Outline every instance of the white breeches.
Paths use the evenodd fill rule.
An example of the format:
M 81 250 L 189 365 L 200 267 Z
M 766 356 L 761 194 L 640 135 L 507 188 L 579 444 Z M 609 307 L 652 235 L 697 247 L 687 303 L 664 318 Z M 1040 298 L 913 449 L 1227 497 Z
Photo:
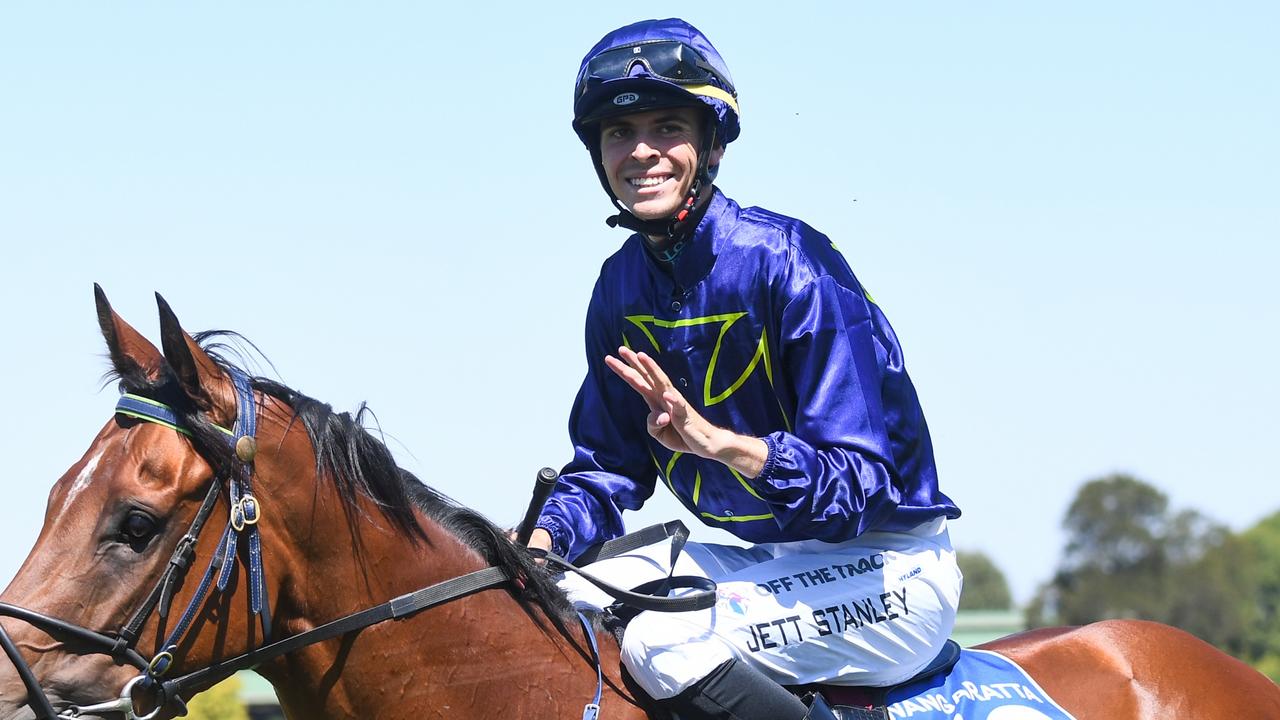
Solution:
M 944 519 L 940 518 L 905 533 L 873 532 L 840 544 L 813 540 L 740 547 L 688 542 L 677 561 L 674 574 L 706 576 L 718 582 L 717 604 L 708 610 L 679 613 L 643 612 L 631 621 L 622 640 L 622 660 L 634 678 L 654 699 L 672 698 L 732 658 L 749 664 L 783 685 L 818 683 L 876 686 L 891 685 L 911 678 L 940 652 L 954 625 L 962 582 Z M 669 540 L 587 566 L 590 572 L 614 584 L 630 587 L 668 575 L 670 548 Z M 558 582 L 576 606 L 601 609 L 614 600 L 572 572 Z

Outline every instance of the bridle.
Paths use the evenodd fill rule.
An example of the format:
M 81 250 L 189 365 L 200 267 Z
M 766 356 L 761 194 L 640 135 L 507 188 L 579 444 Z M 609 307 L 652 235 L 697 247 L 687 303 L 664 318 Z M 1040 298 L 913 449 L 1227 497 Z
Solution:
M 199 612 L 212 586 L 223 592 L 235 570 L 238 543 L 247 542 L 251 611 L 260 618 L 265 639 L 269 639 L 271 622 L 262 562 L 261 540 L 257 525 L 261 517 L 261 507 L 251 490 L 252 465 L 256 449 L 256 401 L 248 375 L 234 368 L 227 368 L 237 395 L 237 416 L 232 429 L 214 426 L 232 442 L 236 459 L 225 478 L 214 475 L 204 499 L 186 533 L 182 536 L 152 591 L 117 632 L 110 634 L 97 632 L 57 618 L 6 603 L 0 603 L 0 615 L 19 618 L 53 635 L 67 635 L 91 647 L 93 652 L 110 655 L 117 664 L 129 663 L 142 673 L 127 683 L 117 700 L 81 707 L 72 706 L 58 715 L 31 670 L 1 626 L 0 643 L 17 670 L 28 692 L 28 703 L 40 718 L 70 718 L 113 711 L 138 720 L 152 720 L 172 698 L 162 680 L 172 667 L 178 647 Z M 169 616 L 174 593 L 183 582 L 194 558 L 196 544 L 221 496 L 224 483 L 229 489 L 230 510 L 228 523 L 195 594 L 176 623 L 148 661 L 135 648 L 142 629 L 154 613 L 159 615 L 163 627 Z M 125 392 L 115 408 L 117 414 L 165 426 L 185 435 L 192 435 L 173 408 L 151 398 Z M 137 687 L 158 688 L 162 699 L 151 713 L 134 715 L 132 691 Z
M 271 621 L 258 524 L 262 517 L 261 505 L 253 493 L 251 483 L 256 445 L 257 405 L 249 377 L 234 367 L 227 368 L 237 396 L 237 417 L 232 429 L 215 426 L 233 445 L 236 460 L 224 477 L 215 476 L 187 532 L 182 536 L 152 591 L 118 631 L 107 634 L 19 606 L 0 602 L 0 616 L 19 619 L 56 637 L 66 637 L 90 648 L 90 652 L 108 655 L 119 665 L 130 664 L 141 672 L 125 684 L 118 698 L 85 706 L 71 706 L 58 713 L 7 632 L 0 625 L 0 646 L 14 665 L 28 692 L 28 704 L 40 720 L 66 720 L 79 717 L 121 713 L 127 720 L 154 720 L 171 702 L 185 712 L 180 696 L 186 689 L 214 683 L 293 650 L 392 618 L 403 617 L 436 604 L 506 583 L 511 578 L 504 569 L 492 567 L 432 586 L 280 641 L 271 643 Z M 244 654 L 179 677 L 168 679 L 182 642 L 212 589 L 224 591 L 235 570 L 239 544 L 247 545 L 251 613 L 259 616 L 266 644 Z M 162 625 L 170 615 L 173 596 L 191 568 L 198 539 L 222 496 L 224 484 L 231 508 L 228 523 L 193 596 L 178 620 L 148 661 L 136 648 L 140 632 L 154 613 L 160 616 Z M 167 427 L 190 436 L 174 408 L 150 398 L 128 393 L 122 395 L 115 409 L 118 414 Z M 157 694 L 154 710 L 137 715 L 132 694 L 139 686 Z
M 258 525 L 264 514 L 251 486 L 256 445 L 257 404 L 249 376 L 232 366 L 227 369 L 237 396 L 237 416 L 231 430 L 214 425 L 232 443 L 236 460 L 224 478 L 216 474 L 188 530 L 179 541 L 154 588 L 118 632 L 104 633 L 22 607 L 0 601 L 0 617 L 14 617 L 56 637 L 68 637 L 90 648 L 90 652 L 110 656 L 117 665 L 131 664 L 140 674 L 126 682 L 117 698 L 57 711 L 14 642 L 0 624 L 0 647 L 13 663 L 28 693 L 27 706 L 36 712 L 37 720 L 71 720 L 86 716 L 121 715 L 127 720 L 153 720 L 172 703 L 184 715 L 183 693 L 212 685 L 235 674 L 309 645 L 331 639 L 390 619 L 402 619 L 426 609 L 488 589 L 503 586 L 515 578 L 504 567 L 489 567 L 426 587 L 289 637 L 271 641 L 271 621 Z M 223 592 L 235 570 L 239 544 L 247 544 L 251 612 L 260 618 L 265 645 L 178 677 L 168 678 L 183 640 L 213 587 Z M 147 661 L 135 647 L 141 632 L 153 613 L 159 615 L 162 628 L 170 614 L 173 596 L 191 568 L 197 542 L 221 496 L 223 483 L 228 487 L 229 521 L 191 600 L 175 625 Z M 699 592 L 683 597 L 670 598 L 626 591 L 582 573 L 584 577 L 632 607 L 670 612 L 707 609 L 715 604 L 714 582 L 699 578 L 672 578 L 667 586 L 697 588 Z M 116 405 L 116 413 L 192 435 L 173 408 L 151 398 L 125 392 Z M 592 624 L 579 613 L 597 670 L 597 689 L 594 704 L 597 711 L 603 684 Z M 137 714 L 133 694 L 136 687 L 155 693 L 154 708 L 146 714 Z M 561 558 L 547 554 L 547 563 L 560 569 L 581 572 Z M 625 551 L 635 539 L 619 538 L 606 553 Z

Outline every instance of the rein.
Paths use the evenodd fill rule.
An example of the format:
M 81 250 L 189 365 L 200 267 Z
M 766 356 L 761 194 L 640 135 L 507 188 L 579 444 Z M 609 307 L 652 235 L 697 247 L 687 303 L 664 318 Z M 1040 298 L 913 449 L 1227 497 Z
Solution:
M 22 607 L 0 602 L 0 616 L 22 620 L 48 633 L 68 636 L 123 664 L 133 665 L 141 673 L 126 683 L 118 698 L 86 706 L 71 706 L 58 713 L 5 629 L 0 625 L 0 647 L 13 663 L 28 692 L 28 705 L 40 720 L 61 720 L 120 713 L 127 720 L 154 720 L 171 702 L 185 715 L 182 694 L 196 687 L 207 686 L 298 649 L 389 620 L 397 620 L 478 592 L 504 585 L 515 579 L 504 567 L 489 567 L 423 588 L 284 639 L 270 641 L 271 618 L 258 527 L 263 511 L 250 486 L 256 449 L 257 404 L 248 375 L 234 368 L 228 368 L 237 396 L 237 418 L 232 430 L 214 425 L 233 445 L 237 461 L 225 480 L 215 475 L 197 514 L 176 547 L 156 586 L 120 630 L 113 634 L 102 633 Z M 251 612 L 259 617 L 267 644 L 176 678 L 164 679 L 176 661 L 177 650 L 213 586 L 223 592 L 234 570 L 241 540 L 247 543 Z M 169 617 L 174 593 L 191 567 L 197 541 L 220 498 L 225 481 L 232 510 L 227 525 L 194 595 L 179 619 L 148 661 L 134 648 L 142 629 L 154 612 L 163 621 Z M 624 590 L 588 574 L 562 558 L 550 553 L 541 555 L 551 567 L 576 572 L 624 604 L 642 610 L 677 612 L 706 609 L 715 605 L 715 582 L 698 577 L 671 577 L 658 586 Z M 116 405 L 116 413 L 192 435 L 173 408 L 150 398 L 125 393 Z M 673 537 L 673 561 L 689 532 L 677 522 L 653 527 L 609 542 L 589 554 L 591 562 L 667 537 Z M 584 709 L 584 718 L 595 718 L 604 685 L 592 623 L 579 613 L 598 679 L 595 699 Z M 160 694 L 151 713 L 137 715 L 132 694 L 137 686 Z M 681 597 L 661 597 L 647 593 L 688 587 L 699 591 Z

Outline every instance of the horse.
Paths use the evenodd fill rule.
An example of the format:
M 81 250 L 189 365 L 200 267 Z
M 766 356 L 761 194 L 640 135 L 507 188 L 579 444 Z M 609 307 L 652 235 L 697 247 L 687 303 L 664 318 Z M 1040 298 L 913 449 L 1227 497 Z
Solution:
M 241 667 L 252 666 L 273 685 L 288 718 L 565 718 L 593 711 L 610 720 L 663 717 L 622 672 L 617 641 L 597 620 L 574 612 L 546 569 L 480 514 L 455 503 L 397 466 L 385 445 L 365 428 L 365 409 L 343 414 L 278 382 L 248 375 L 228 359 L 225 333 L 188 334 L 160 295 L 161 350 L 114 313 L 101 288 L 95 286 L 98 319 L 123 399 L 82 457 L 51 487 L 41 534 L 0 601 L 0 643 L 12 662 L 0 662 L 0 719 L 97 717 L 168 718 L 182 714 L 184 700 Z M 984 646 L 1015 660 L 1076 719 L 1280 717 L 1280 689 L 1261 674 L 1185 632 L 1154 623 L 1114 620 L 1078 628 L 1038 629 Z

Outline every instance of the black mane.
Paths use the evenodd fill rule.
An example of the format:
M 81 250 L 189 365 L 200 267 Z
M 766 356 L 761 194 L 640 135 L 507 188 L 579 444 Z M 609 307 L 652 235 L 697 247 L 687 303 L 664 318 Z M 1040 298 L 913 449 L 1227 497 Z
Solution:
M 563 619 L 572 615 L 568 600 L 544 568 L 535 564 L 524 549 L 516 547 L 503 531 L 478 512 L 461 505 L 420 481 L 415 475 L 399 467 L 384 442 L 366 429 L 365 420 L 372 413 L 363 403 L 355 414 L 334 412 L 330 406 L 273 380 L 252 376 L 253 388 L 292 407 L 294 420 L 302 422 L 315 450 L 317 475 L 334 481 L 353 529 L 363 513 L 357 501 L 360 495 L 372 501 L 382 515 L 415 544 L 427 540 L 414 512 L 420 511 L 472 548 L 491 565 L 505 569 L 514 578 L 519 578 L 524 590 L 517 596 L 534 602 L 546 609 L 555 625 L 564 632 Z M 227 438 L 182 390 L 178 381 L 166 364 L 159 380 L 151 380 L 137 368 L 116 367 L 109 377 L 118 378 L 124 391 L 146 396 L 173 407 L 192 434 L 193 445 L 218 473 L 234 472 L 239 467 Z M 223 368 L 238 367 L 227 359 L 228 354 L 242 355 L 237 347 L 218 340 L 228 338 L 253 346 L 236 333 L 225 331 L 207 331 L 194 336 L 206 353 Z

